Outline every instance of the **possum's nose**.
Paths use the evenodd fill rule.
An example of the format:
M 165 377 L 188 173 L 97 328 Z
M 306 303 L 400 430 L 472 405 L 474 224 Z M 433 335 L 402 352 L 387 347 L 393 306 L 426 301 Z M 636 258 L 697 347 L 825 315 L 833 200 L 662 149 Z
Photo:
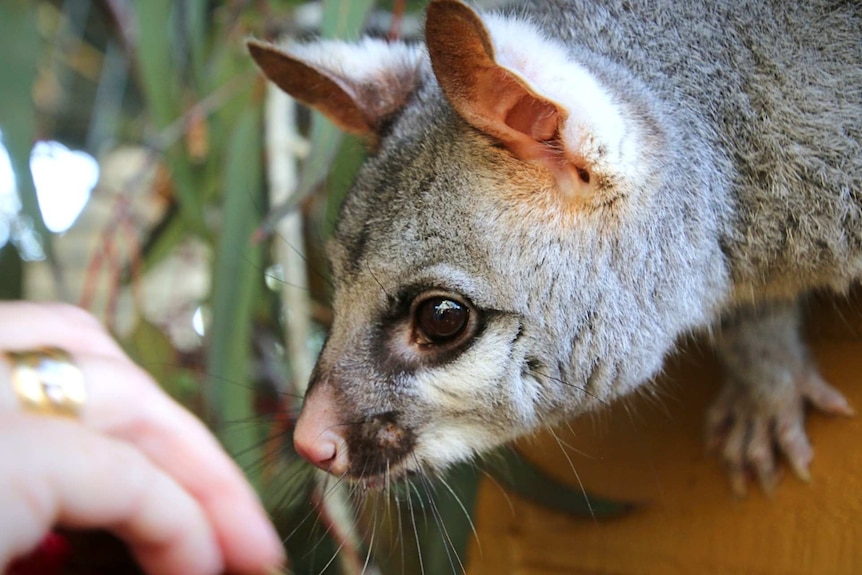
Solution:
M 323 470 L 338 476 L 346 474 L 349 466 L 348 449 L 343 435 L 344 423 L 339 419 L 337 406 L 327 385 L 318 385 L 313 388 L 307 398 L 294 432 L 294 446 L 299 455 L 314 465 Z

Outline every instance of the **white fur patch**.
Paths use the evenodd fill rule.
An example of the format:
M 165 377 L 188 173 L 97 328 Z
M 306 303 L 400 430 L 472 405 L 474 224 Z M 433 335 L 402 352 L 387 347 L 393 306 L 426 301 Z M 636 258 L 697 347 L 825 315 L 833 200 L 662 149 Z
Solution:
M 617 176 L 634 182 L 639 178 L 638 151 L 640 147 L 638 134 L 630 122 L 626 122 L 623 114 L 611 95 L 588 70 L 571 59 L 564 45 L 553 39 L 547 38 L 531 23 L 497 15 L 482 15 L 491 37 L 497 62 L 519 76 L 535 91 L 562 106 L 569 114 L 562 136 L 567 149 L 581 155 L 589 162 L 605 166 Z M 602 147 L 606 150 L 601 159 L 597 151 Z
M 414 382 L 425 401 L 449 410 L 463 410 L 470 407 L 471 402 L 476 402 L 478 406 L 486 404 L 482 400 L 506 373 L 505 368 L 511 360 L 508 356 L 510 347 L 508 339 L 495 334 L 485 332 L 469 351 L 456 360 L 444 366 L 423 370 L 415 375 Z
M 350 78 L 355 84 L 375 83 L 375 79 L 387 77 L 392 69 L 414 68 L 424 52 L 420 47 L 400 42 L 389 42 L 379 39 L 366 37 L 356 42 L 348 42 L 337 40 L 320 40 L 313 43 L 305 44 L 288 40 L 280 46 L 286 52 L 301 60 L 328 71 L 340 78 Z
M 483 425 L 481 421 L 467 416 L 463 418 L 444 416 L 438 418 L 422 431 L 415 451 L 421 459 L 434 465 L 445 465 L 472 457 L 476 453 L 483 452 L 511 439 L 523 430 L 536 426 L 535 400 L 540 392 L 538 382 L 512 375 L 511 334 L 495 333 L 490 325 L 472 348 L 457 360 L 445 366 L 421 371 L 412 378 L 411 383 L 420 394 L 422 403 L 441 414 L 475 410 L 489 417 L 489 403 L 499 402 L 499 409 L 515 415 L 519 420 L 518 425 L 513 426 L 510 434 L 501 434 L 499 428 Z M 501 384 L 507 388 L 500 389 Z
M 455 462 L 469 460 L 477 453 L 485 451 L 496 446 L 500 443 L 499 439 L 491 436 L 485 428 L 467 423 L 461 424 L 448 424 L 442 425 L 436 425 L 424 430 L 415 449 L 416 456 L 422 461 L 429 463 L 433 466 L 442 468 Z

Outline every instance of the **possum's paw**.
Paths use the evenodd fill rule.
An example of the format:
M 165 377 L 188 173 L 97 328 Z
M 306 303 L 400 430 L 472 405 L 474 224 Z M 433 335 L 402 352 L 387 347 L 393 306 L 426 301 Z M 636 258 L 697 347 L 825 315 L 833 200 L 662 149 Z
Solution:
M 736 496 L 746 496 L 748 478 L 753 475 L 767 494 L 773 490 L 779 479 L 778 459 L 782 454 L 797 476 L 806 481 L 810 478 L 808 468 L 814 454 L 804 426 L 806 403 L 828 414 L 851 416 L 855 412 L 842 394 L 823 380 L 812 363 L 806 361 L 799 373 L 777 373 L 773 382 L 748 385 L 731 376 L 707 414 L 707 440 L 709 448 L 719 451 L 728 468 L 732 490 Z

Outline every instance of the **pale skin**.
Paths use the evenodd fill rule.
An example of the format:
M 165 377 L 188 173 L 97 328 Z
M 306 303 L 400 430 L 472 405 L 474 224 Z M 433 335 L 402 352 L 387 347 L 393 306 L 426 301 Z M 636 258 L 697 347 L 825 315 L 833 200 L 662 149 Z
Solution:
M 194 416 L 170 399 L 142 369 L 134 364 L 94 318 L 82 310 L 64 304 L 0 303 L 0 352 L 28 350 L 44 346 L 60 347 L 70 353 L 83 373 L 89 397 L 77 419 L 24 412 L 12 390 L 10 366 L 4 354 L 0 353 L 0 484 L 0 573 L 16 558 L 29 553 L 53 527 L 108 529 L 124 540 L 145 572 L 155 574 L 275 573 L 285 559 L 280 540 L 252 488 L 205 427 Z

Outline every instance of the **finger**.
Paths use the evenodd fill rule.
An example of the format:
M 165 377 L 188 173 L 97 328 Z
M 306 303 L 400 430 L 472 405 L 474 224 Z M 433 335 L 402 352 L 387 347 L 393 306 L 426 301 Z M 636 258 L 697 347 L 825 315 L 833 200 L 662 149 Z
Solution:
M 53 524 L 79 528 L 108 528 L 125 540 L 142 567 L 151 574 L 218 574 L 223 567 L 222 556 L 206 516 L 196 501 L 165 473 L 129 445 L 100 435 L 71 420 L 41 417 L 25 414 L 5 414 L 0 421 L 0 507 L 4 511 L 0 517 L 0 559 L 3 565 L 34 548 Z
M 3 328 L 0 332 L 0 350 L 23 350 L 46 346 L 60 347 L 73 355 L 86 354 L 104 355 L 111 357 L 124 357 L 125 355 L 119 346 L 100 323 L 92 315 L 80 308 L 68 304 L 52 302 L 44 303 L 18 301 L 16 302 L 0 302 L 0 315 L 3 319 Z
M 254 492 L 239 469 L 200 421 L 172 400 L 160 389 L 149 385 L 149 377 L 139 368 L 100 358 L 84 361 L 85 377 L 88 371 L 109 373 L 116 372 L 116 377 L 125 377 L 124 385 L 112 385 L 105 382 L 115 381 L 110 376 L 93 379 L 92 400 L 83 416 L 91 425 L 105 432 L 135 444 L 155 462 L 172 476 L 199 501 L 213 523 L 229 569 L 240 572 L 255 572 L 272 569 L 284 562 L 284 551 L 280 540 Z
M 84 358 L 79 364 L 88 383 L 89 399 L 82 413 L 82 419 L 88 426 L 134 444 L 157 465 L 163 469 L 199 501 L 214 527 L 229 570 L 242 573 L 268 571 L 282 564 L 285 558 L 282 544 L 258 498 L 240 470 L 202 423 L 158 388 L 144 371 L 129 362 L 98 358 Z
M 168 397 L 144 371 L 124 357 L 116 358 L 81 355 L 74 359 L 84 375 L 88 397 L 80 413 L 80 421 L 89 428 L 128 442 L 135 446 L 198 500 L 213 525 L 228 567 L 233 571 L 244 573 L 270 570 L 284 562 L 283 546 L 256 495 L 238 468 L 199 420 Z M 9 384 L 8 364 L 0 357 L 0 413 L 21 410 Z

